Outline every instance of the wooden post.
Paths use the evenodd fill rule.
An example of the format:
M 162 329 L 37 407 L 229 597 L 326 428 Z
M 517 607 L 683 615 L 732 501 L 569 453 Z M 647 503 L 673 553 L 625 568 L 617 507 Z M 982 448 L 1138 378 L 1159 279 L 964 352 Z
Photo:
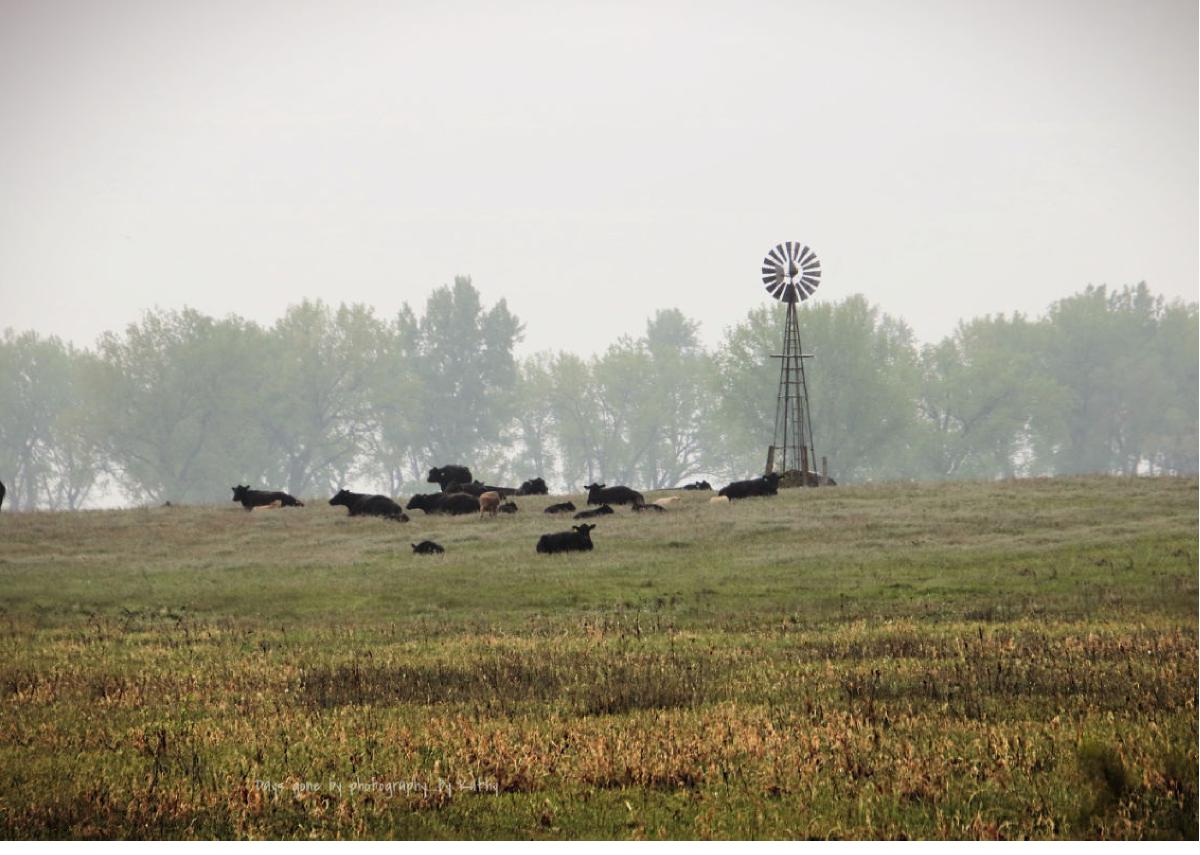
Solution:
M 769 446 L 768 450 L 766 466 L 764 474 L 772 474 L 774 465 L 775 446 Z
M 827 457 L 822 455 L 821 460 L 821 477 L 822 483 L 828 483 L 827 466 Z

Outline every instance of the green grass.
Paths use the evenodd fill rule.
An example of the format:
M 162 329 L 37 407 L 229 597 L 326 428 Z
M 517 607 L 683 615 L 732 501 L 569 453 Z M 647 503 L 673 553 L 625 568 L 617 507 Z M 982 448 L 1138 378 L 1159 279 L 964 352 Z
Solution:
M 665 514 L 618 513 L 598 520 L 591 554 L 536 556 L 536 537 L 572 524 L 539 512 L 560 497 L 517 498 L 521 512 L 493 520 L 415 516 L 409 524 L 355 518 L 317 498 L 305 508 L 247 514 L 237 506 L 0 515 L 0 837 L 830 838 L 1197 838 L 1197 489 L 1195 480 L 1082 478 L 800 490 L 719 507 L 689 492 Z M 444 544 L 445 556 L 413 556 L 408 544 L 425 538 Z

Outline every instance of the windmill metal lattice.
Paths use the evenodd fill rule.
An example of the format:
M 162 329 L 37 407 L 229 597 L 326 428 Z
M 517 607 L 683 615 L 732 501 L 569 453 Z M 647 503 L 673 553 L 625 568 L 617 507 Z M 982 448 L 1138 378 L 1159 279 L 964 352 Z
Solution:
M 802 352 L 795 304 L 810 297 L 820 283 L 821 265 L 815 253 L 805 245 L 790 241 L 774 247 L 763 260 L 762 276 L 767 292 L 787 305 L 782 352 L 771 356 L 781 360 L 780 378 L 773 441 L 768 450 L 766 473 L 777 471 L 785 477 L 791 470 L 799 470 L 804 484 L 815 484 L 820 482 L 811 476 L 816 460 L 812 434 L 811 417 L 804 364 L 813 355 Z

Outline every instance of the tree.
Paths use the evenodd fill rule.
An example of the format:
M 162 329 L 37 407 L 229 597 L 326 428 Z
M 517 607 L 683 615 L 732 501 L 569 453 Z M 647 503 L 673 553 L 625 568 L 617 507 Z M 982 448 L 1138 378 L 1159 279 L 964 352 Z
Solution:
M 829 474 L 839 481 L 903 477 L 912 475 L 916 427 L 917 354 L 911 330 L 902 322 L 879 311 L 858 294 L 841 301 L 799 308 L 800 335 L 805 351 L 816 357 L 805 363 L 816 453 L 829 459 Z M 721 440 L 709 469 L 730 478 L 764 470 L 767 448 L 773 435 L 780 366 L 769 355 L 777 352 L 782 340 L 783 309 L 765 307 L 751 311 L 744 322 L 727 331 L 716 357 L 718 375 L 717 390 Z
M 97 436 L 122 485 L 133 495 L 157 501 L 188 502 L 228 500 L 229 478 L 261 472 L 254 440 L 255 422 L 249 415 L 254 410 L 253 367 L 261 364 L 260 331 L 253 325 L 233 316 L 220 322 L 188 308 L 179 312 L 147 312 L 139 323 L 129 325 L 123 335 L 108 333 L 100 338 L 97 359 L 89 366 L 88 396 Z
M 923 445 L 924 473 L 933 477 L 999 477 L 1044 470 L 1045 444 L 1039 441 L 1056 433 L 1060 422 L 1056 415 L 1062 405 L 1062 389 L 1047 376 L 1041 355 L 1044 350 L 1044 328 L 1015 313 L 1011 319 L 998 315 L 961 323 L 953 336 L 922 349 L 920 406 L 927 430 Z
M 335 310 L 320 301 L 305 301 L 289 309 L 270 331 L 269 356 L 264 362 L 265 381 L 259 393 L 258 424 L 265 436 L 271 460 L 277 461 L 272 480 L 282 479 L 291 494 L 299 496 L 334 489 L 351 480 L 377 420 L 370 394 L 377 388 L 376 373 L 385 360 L 385 327 L 365 304 L 341 305 Z
M 412 408 L 416 436 L 413 444 L 424 467 L 472 460 L 483 473 L 497 467 L 501 459 L 499 452 L 515 410 L 518 373 L 512 349 L 522 336 L 522 327 L 503 299 L 485 311 L 469 277 L 456 277 L 453 287 L 435 289 L 426 302 L 425 313 L 415 327 L 404 330 L 415 342 L 414 366 L 417 382 Z
M 42 338 L 32 331 L 19 334 L 7 329 L 0 340 L 0 471 L 5 474 L 13 509 L 32 509 L 39 506 L 76 509 L 84 503 L 98 480 L 101 467 L 82 400 L 83 384 L 81 373 L 87 356 L 54 337 Z

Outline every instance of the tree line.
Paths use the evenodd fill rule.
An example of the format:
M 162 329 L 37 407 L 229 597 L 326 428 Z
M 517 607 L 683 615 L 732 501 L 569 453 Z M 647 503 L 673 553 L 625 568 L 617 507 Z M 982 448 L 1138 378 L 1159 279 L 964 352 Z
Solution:
M 130 502 L 228 502 L 232 485 L 243 483 L 314 497 L 352 486 L 398 495 L 428 490 L 423 475 L 433 465 L 464 462 L 491 483 L 516 483 L 536 475 L 572 492 L 593 481 L 652 489 L 674 486 L 702 476 L 728 480 L 762 472 L 773 428 L 782 306 L 763 305 L 726 330 L 715 350 L 701 345 L 697 324 L 675 309 L 657 311 L 639 337 L 623 336 L 593 359 L 557 351 L 516 358 L 524 327 L 503 300 L 487 308 L 468 277 L 431 292 L 420 316 L 406 305 L 395 317 L 380 318 L 370 306 L 301 302 L 268 327 L 234 316 L 214 318 L 191 309 L 148 312 L 121 332 L 108 332 L 91 348 L 78 348 L 53 336 L 6 330 L 0 340 L 0 474 L 14 508 L 83 508 L 118 491 Z M 816 354 L 808 373 L 815 446 L 839 484 L 898 479 L 993 478 L 1082 473 L 1177 474 L 1197 472 L 1197 305 L 1157 297 L 1141 284 L 1116 290 L 1095 286 L 1054 303 L 1041 318 L 999 314 L 966 321 L 937 344 L 920 344 L 903 320 L 882 312 L 860 295 L 802 305 L 799 324 L 805 351 Z

